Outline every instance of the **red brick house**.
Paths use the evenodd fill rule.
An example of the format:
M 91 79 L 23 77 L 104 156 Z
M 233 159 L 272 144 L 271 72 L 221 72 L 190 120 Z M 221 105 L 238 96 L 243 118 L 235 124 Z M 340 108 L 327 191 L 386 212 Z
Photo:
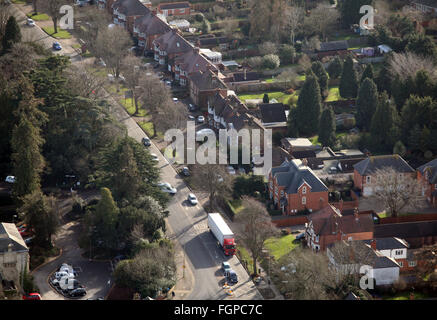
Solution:
M 339 241 L 348 240 L 346 241 L 359 240 L 369 240 L 374 238 L 374 223 L 372 214 L 360 214 L 356 212 L 352 215 L 342 215 L 339 210 L 329 204 L 326 207 L 308 216 L 309 221 L 305 229 L 305 238 L 308 246 L 316 251 L 324 251 L 329 245 Z
M 188 80 L 189 76 L 195 72 L 200 71 L 205 72 L 208 70 L 212 70 L 218 72 L 218 68 L 202 55 L 201 55 L 198 47 L 193 47 L 192 49 L 179 56 L 174 59 L 174 76 L 175 80 L 179 82 L 181 86 L 185 86 L 188 84 Z
M 156 38 L 153 42 L 155 54 L 155 61 L 158 61 L 160 65 L 166 65 L 169 72 L 175 72 L 174 67 L 174 60 L 176 57 L 193 50 L 193 46 L 186 40 L 181 36 L 177 29 L 172 29 L 172 30 Z
M 154 51 L 153 41 L 160 36 L 172 30 L 170 26 L 164 21 L 157 16 L 152 12 L 149 13 L 135 20 L 134 25 L 134 35 L 138 40 L 138 46 L 142 48 L 147 51 Z
M 211 97 L 217 93 L 222 96 L 226 96 L 228 89 L 224 83 L 219 77 L 216 73 L 211 70 L 203 71 L 198 71 L 193 73 L 188 76 L 189 80 L 190 96 L 193 102 L 201 108 L 206 108 L 208 105 L 208 98 Z
M 419 183 L 423 185 L 422 193 L 427 199 L 429 203 L 435 207 L 437 207 L 437 159 L 435 159 L 417 168 L 417 179 Z
M 284 215 L 296 215 L 298 211 L 307 210 L 312 211 L 316 211 L 328 206 L 328 188 L 303 161 L 296 159 L 289 161 L 284 161 L 281 166 L 272 168 L 269 177 L 269 194 L 277 208 L 281 209 Z
M 139 0 L 118 0 L 113 3 L 112 7 L 113 11 L 113 23 L 125 27 L 133 35 L 134 22 L 137 18 L 141 17 L 150 13 L 150 10 Z
M 391 168 L 389 169 L 393 169 L 400 174 L 406 175 L 408 174 L 412 175 L 415 174 L 415 170 L 399 155 L 395 154 L 396 155 L 371 156 L 359 162 L 354 165 L 354 186 L 362 191 L 363 196 L 371 196 L 375 190 L 375 188 L 378 188 L 378 178 L 375 174 L 376 170 Z
M 157 9 L 158 13 L 159 13 L 166 17 L 171 16 L 181 16 L 190 15 L 190 6 L 189 2 L 176 2 L 172 3 L 162 3 L 158 5 Z

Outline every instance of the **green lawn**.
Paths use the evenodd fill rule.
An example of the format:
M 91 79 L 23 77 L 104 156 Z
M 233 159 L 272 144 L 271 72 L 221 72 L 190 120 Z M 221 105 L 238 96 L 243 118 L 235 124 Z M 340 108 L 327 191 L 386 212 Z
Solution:
M 131 115 L 133 115 L 135 111 L 135 106 L 132 98 L 124 99 L 126 98 L 122 97 L 119 100 L 119 102 L 123 105 L 127 112 Z M 141 108 L 141 103 L 139 103 L 139 111 L 137 115 L 134 116 L 143 117 L 147 116 L 147 112 L 145 109 Z M 123 94 L 124 96 L 124 91 L 128 91 L 124 89 Z
M 26 1 L 22 0 L 13 0 L 11 1 L 15 4 L 26 4 Z
M 27 16 L 35 21 L 42 21 L 49 20 L 50 18 L 47 14 L 41 13 L 37 14 L 33 13 L 29 13 L 28 15 L 27 13 Z
M 229 201 L 229 204 L 233 210 L 236 215 L 244 209 L 244 206 L 242 206 L 242 200 L 240 199 L 233 199 Z
M 73 36 L 66 30 L 64 30 L 60 28 L 58 28 L 58 32 L 56 33 L 54 32 L 54 28 L 52 27 L 46 27 L 42 28 L 46 33 L 53 37 L 57 39 L 69 39 Z
M 410 300 L 410 292 L 405 292 L 392 296 L 384 297 L 383 300 Z M 423 293 L 418 292 L 414 292 L 413 294 L 414 300 L 419 300 L 428 298 L 429 296 Z
M 270 100 L 275 99 L 279 102 L 287 103 L 290 98 L 292 95 L 285 93 L 281 91 L 274 91 L 272 92 L 254 93 L 242 94 L 237 96 L 243 101 L 250 99 L 263 99 L 264 94 L 267 93 L 269 97 Z
M 144 131 L 147 135 L 147 136 L 152 137 L 153 135 L 153 123 L 151 122 L 141 121 L 143 122 L 137 122 Z
M 249 252 L 248 252 L 246 248 L 245 249 L 242 245 L 238 245 L 240 246 L 237 246 L 237 255 L 239 256 L 239 260 L 243 263 L 243 261 L 246 261 L 248 265 L 247 265 L 249 270 L 249 274 L 253 274 L 253 261 Z M 260 261 L 256 262 L 259 263 L 259 262 Z
M 284 256 L 288 255 L 291 251 L 299 245 L 298 243 L 293 243 L 294 239 L 295 241 L 295 236 L 291 234 L 288 235 L 280 237 L 277 237 L 271 238 L 266 241 L 265 245 L 269 252 L 275 259 L 277 261 Z
M 341 100 L 341 98 L 339 92 L 339 87 L 337 86 L 333 86 L 335 87 L 329 87 L 329 92 L 328 96 L 325 101 L 328 102 L 336 101 Z

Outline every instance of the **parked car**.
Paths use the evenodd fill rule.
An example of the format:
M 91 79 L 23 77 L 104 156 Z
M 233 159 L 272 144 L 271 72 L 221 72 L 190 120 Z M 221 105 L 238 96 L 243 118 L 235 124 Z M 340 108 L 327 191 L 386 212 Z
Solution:
M 178 98 L 174 97 L 173 98 L 172 100 L 176 103 L 178 102 Z
M 221 268 L 223 271 L 225 275 L 226 273 L 227 272 L 231 270 L 231 266 L 230 266 L 229 262 L 225 262 L 227 261 L 223 262 L 222 263 Z
M 295 239 L 298 240 L 300 240 L 304 238 L 305 237 L 305 233 L 301 233 L 297 235 Z
M 29 18 L 28 18 L 26 22 L 26 25 L 31 27 L 35 27 L 36 25 L 33 19 Z
M 182 171 L 181 169 L 181 174 L 184 176 L 190 176 L 190 172 L 188 168 L 189 167 L 183 167 Z
M 195 121 L 196 120 L 195 116 L 191 115 L 188 115 L 188 119 L 192 121 Z
M 336 167 L 331 167 L 328 169 L 328 173 L 330 174 L 334 174 L 338 172 L 336 171 L 338 171 Z
M 198 116 L 197 121 L 199 123 L 204 123 L 205 119 L 204 116 Z
M 195 205 L 199 204 L 198 203 L 197 197 L 192 193 L 191 192 L 188 196 L 188 202 L 189 200 L 190 204 Z
M 71 297 L 81 297 L 86 295 L 86 290 L 83 288 L 77 288 L 72 290 L 67 294 Z
M 56 51 L 62 50 L 62 47 L 60 43 L 56 41 L 57 42 L 53 42 L 52 46 L 53 50 L 58 50 Z
M 5 182 L 10 183 L 15 183 L 16 179 L 15 180 L 15 176 L 7 176 L 5 180 Z
M 230 284 L 234 284 L 238 283 L 238 277 L 235 271 L 231 269 L 225 272 L 226 281 Z
M 158 183 L 158 187 L 160 187 L 162 191 L 171 194 L 175 194 L 177 193 L 177 189 L 170 184 L 171 183 L 165 182 L 160 182 L 162 183 Z
M 188 106 L 188 110 L 191 112 L 193 112 L 197 110 L 196 106 L 194 106 L 194 105 L 190 103 Z
M 38 293 L 28 293 L 30 294 L 26 294 L 22 296 L 22 299 L 25 300 L 42 300 L 41 295 Z
M 98 66 L 106 67 L 106 64 L 102 58 L 98 59 L 96 59 L 95 62 L 95 64 L 100 65 Z
M 151 140 L 149 138 L 145 137 L 142 138 L 142 144 L 143 142 L 144 146 L 148 147 L 151 146 Z
M 217 174 L 217 181 L 219 182 L 223 182 L 224 181 L 223 177 L 219 174 Z
M 26 245 L 30 245 L 31 244 L 33 239 L 35 238 L 33 236 L 25 239 L 24 240 L 24 241 Z
M 151 153 L 152 161 L 157 162 L 159 162 L 159 158 L 158 157 L 155 153 Z
M 236 172 L 234 168 L 235 167 L 229 166 L 228 165 L 227 170 L 230 175 L 235 175 L 236 173 Z
M 207 128 L 203 128 L 205 129 L 202 129 L 196 132 L 196 141 L 197 141 L 199 137 L 200 140 L 202 135 L 204 140 L 206 134 L 206 136 L 213 135 L 215 136 L 215 132 L 211 129 Z

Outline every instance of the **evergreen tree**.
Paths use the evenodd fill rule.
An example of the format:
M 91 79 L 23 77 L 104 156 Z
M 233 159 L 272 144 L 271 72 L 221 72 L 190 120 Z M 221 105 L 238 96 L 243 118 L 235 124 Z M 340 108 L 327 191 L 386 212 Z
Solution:
M 321 110 L 321 101 L 320 88 L 318 84 L 316 76 L 310 72 L 307 76 L 304 84 L 298 98 L 296 110 L 296 122 L 298 129 L 299 134 L 310 135 L 318 132 L 319 125 L 319 121 Z
M 14 43 L 16 43 L 20 42 L 22 37 L 21 33 L 20 28 L 17 23 L 15 17 L 11 15 L 8 20 L 5 29 L 5 33 L 2 40 L 2 46 L 3 54 L 10 50 L 12 47 Z
M 321 96 L 325 98 L 327 91 L 328 93 L 328 75 L 325 69 L 320 61 L 315 61 L 317 62 L 313 62 L 311 68 L 318 80 L 319 85 L 321 92 Z
M 397 111 L 395 107 L 389 100 L 388 96 L 385 92 L 381 94 L 377 108 L 372 118 L 371 127 L 370 129 L 372 141 L 378 150 L 379 151 L 389 152 L 393 150 L 393 146 L 397 138 L 397 132 L 398 116 Z
M 343 67 L 343 63 L 339 56 L 336 56 L 329 65 L 327 69 L 327 70 L 329 74 L 330 78 L 335 79 L 339 78 L 341 76 Z
M 287 133 L 289 137 L 298 137 L 299 135 L 297 121 L 297 108 L 295 107 L 290 107 L 290 109 L 287 121 Z
M 329 147 L 334 147 L 336 140 L 336 134 L 335 136 L 336 129 L 336 125 L 334 113 L 332 108 L 328 107 L 323 110 L 320 120 L 319 133 L 319 137 L 318 139 L 322 146 Z
M 403 157 L 404 157 L 407 151 L 406 147 L 405 146 L 402 142 L 403 141 L 398 140 L 394 146 L 393 149 L 393 154 L 398 154 Z
M 356 105 L 357 105 L 357 112 L 356 117 L 357 125 L 361 128 L 365 130 L 369 130 L 371 123 L 374 112 L 375 114 L 376 107 L 378 103 L 378 94 L 376 86 L 374 82 L 369 79 L 365 79 L 360 87 Z
M 358 85 L 357 74 L 353 64 L 353 60 L 351 56 L 348 56 L 345 61 L 339 87 L 339 92 L 341 97 L 346 98 L 357 98 Z
M 378 75 L 375 80 L 375 85 L 376 83 L 379 92 L 381 93 L 385 91 L 389 94 L 391 94 L 391 80 L 392 80 L 389 72 L 389 68 L 385 63 L 379 72 Z
M 206 19 L 204 19 L 202 23 L 201 29 L 202 33 L 202 34 L 206 34 L 210 32 L 211 31 L 211 27 L 210 22 Z
M 368 79 L 374 80 L 374 74 L 372 64 L 368 64 L 363 73 L 361 77 L 360 83 L 362 83 L 365 79 L 366 78 L 370 78 Z
M 269 102 L 269 97 L 267 93 L 265 93 L 263 97 L 263 103 L 264 103 L 268 104 Z

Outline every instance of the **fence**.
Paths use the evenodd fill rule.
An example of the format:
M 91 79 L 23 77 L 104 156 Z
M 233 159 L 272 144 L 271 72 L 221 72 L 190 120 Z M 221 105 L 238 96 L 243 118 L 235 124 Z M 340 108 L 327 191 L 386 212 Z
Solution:
M 431 221 L 437 220 L 437 210 L 435 213 L 419 214 L 412 214 L 407 216 L 391 217 L 379 218 L 380 224 L 383 224 L 401 223 L 410 222 Z
M 304 224 L 309 222 L 308 217 L 306 216 L 289 216 L 285 217 L 272 217 L 272 223 L 273 223 L 278 227 L 287 227 L 299 225 L 304 225 Z

